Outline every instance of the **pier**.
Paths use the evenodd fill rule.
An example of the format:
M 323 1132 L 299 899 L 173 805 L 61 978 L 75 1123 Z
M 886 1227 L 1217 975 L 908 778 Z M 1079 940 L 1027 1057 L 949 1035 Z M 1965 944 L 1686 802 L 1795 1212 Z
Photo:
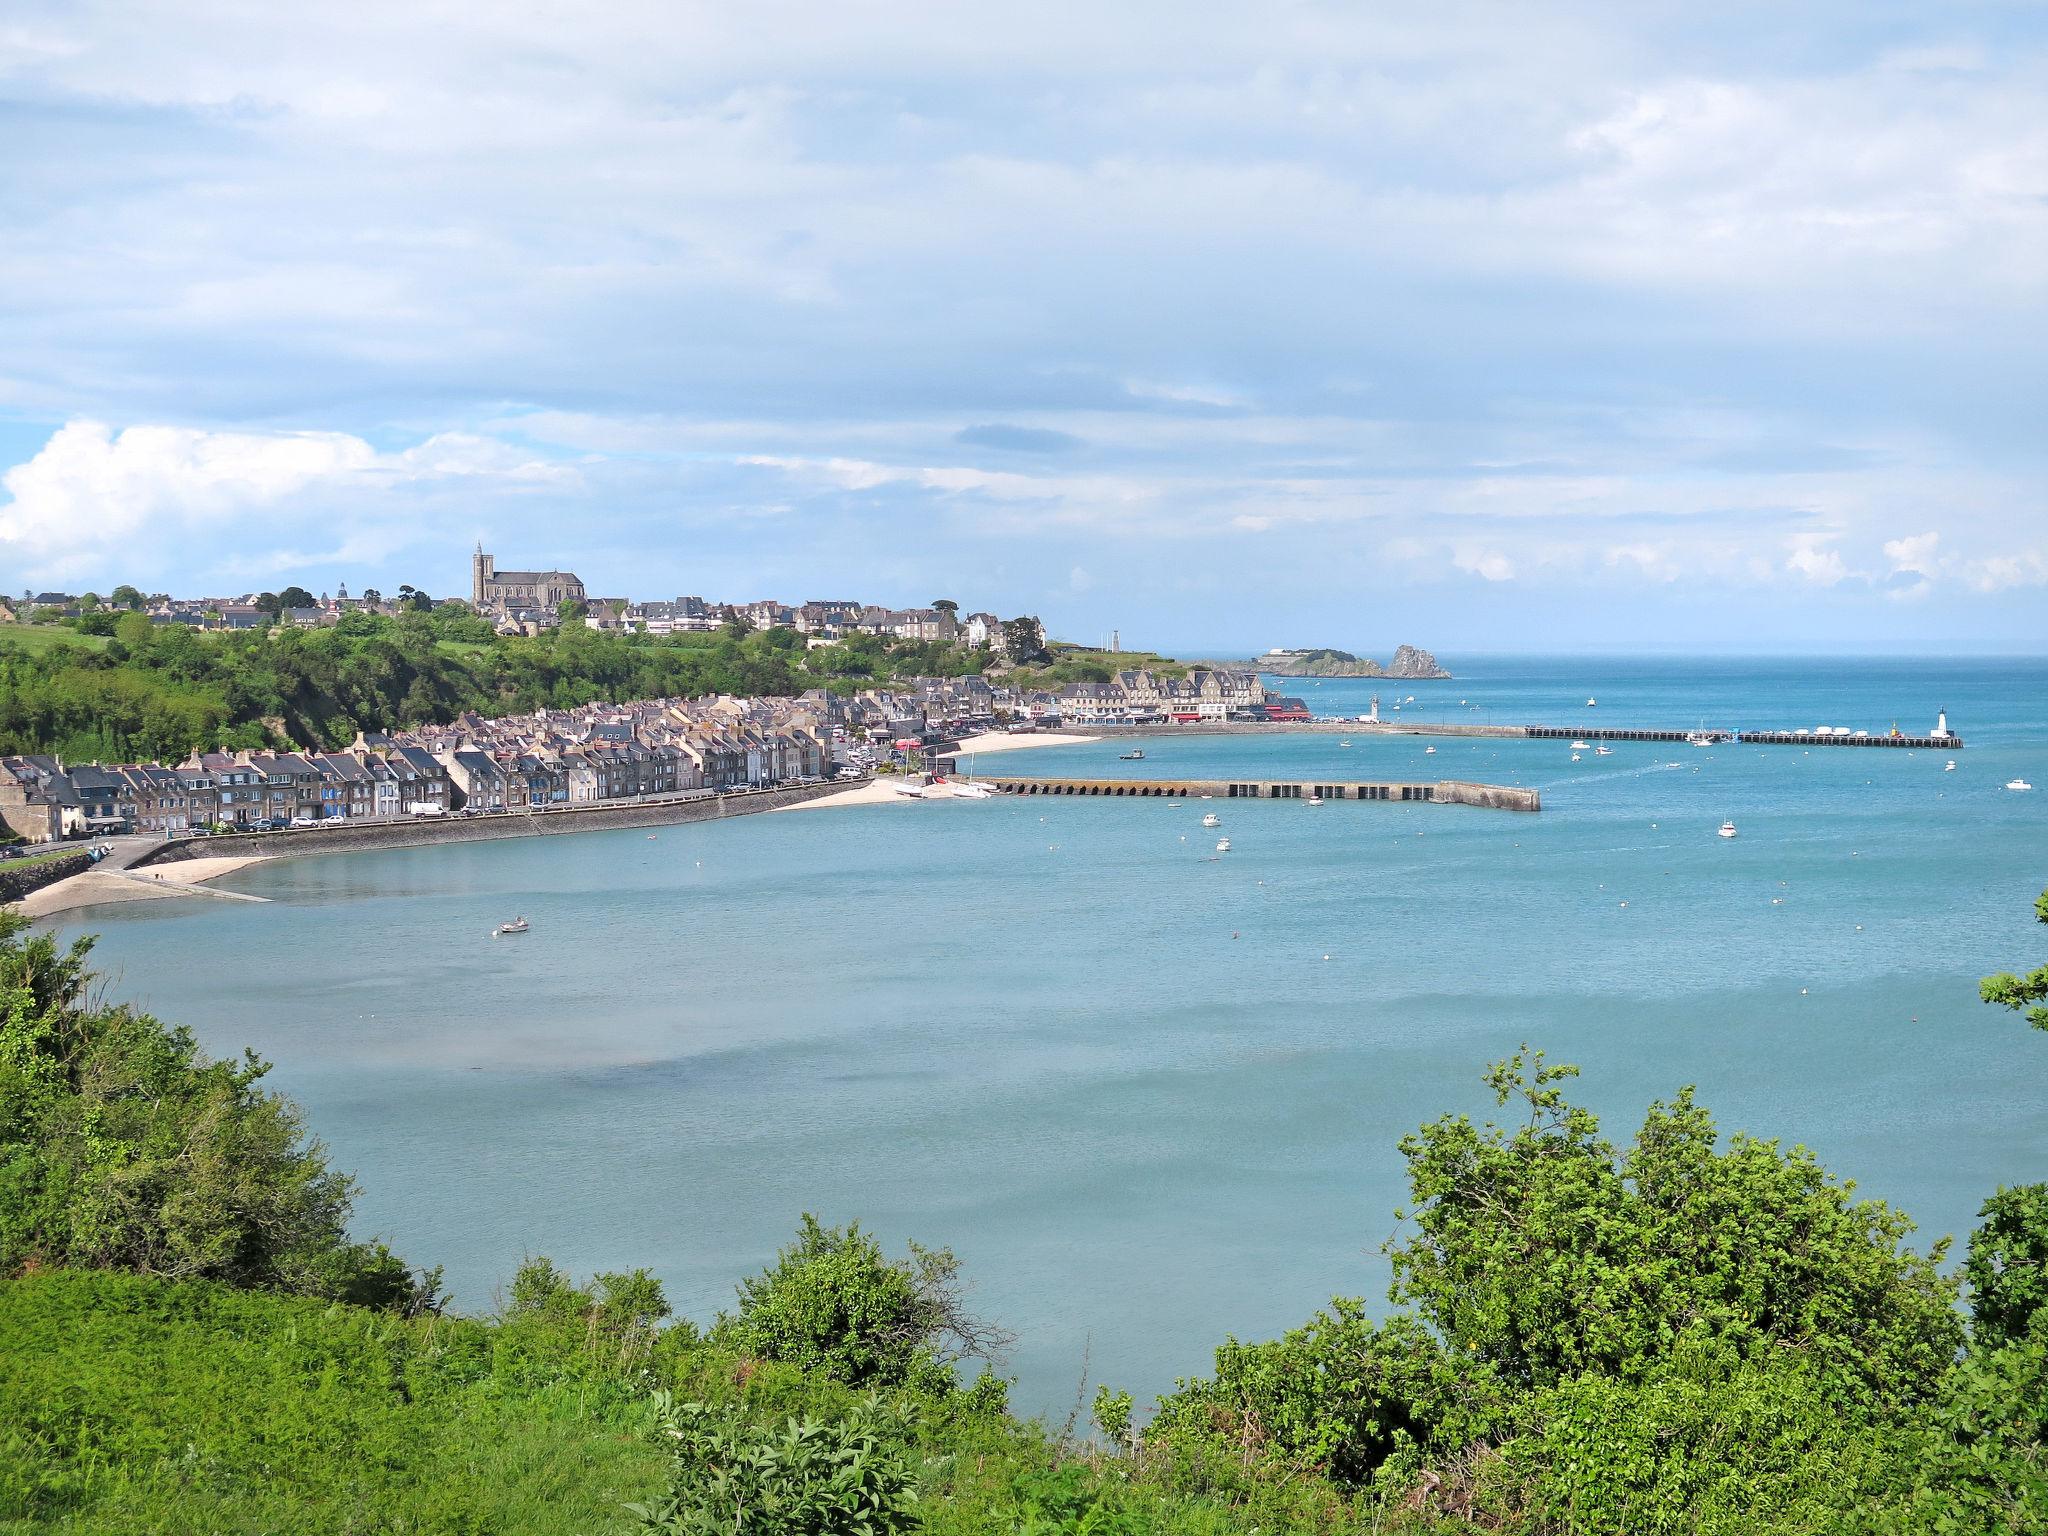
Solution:
M 1302 781 L 1215 781 L 1188 779 L 1154 780 L 990 775 L 972 777 L 961 775 L 962 782 L 984 785 L 1003 794 L 1018 795 L 1234 800 L 1306 800 L 1315 796 L 1326 802 L 1394 802 L 1462 805 L 1534 813 L 1541 809 L 1540 794 L 1534 789 L 1445 780 L 1432 782 Z
M 1585 723 L 1573 727 L 1445 722 L 1328 719 L 1300 722 L 1210 721 L 1171 724 L 1124 725 L 1091 723 L 1070 727 L 1076 734 L 1099 738 L 1169 738 L 1179 736 L 1282 734 L 1365 736 L 1414 736 L 1468 739 L 1527 739 L 1659 743 L 1684 743 L 1704 735 L 1714 745 L 1740 744 L 1883 748 L 1944 751 L 1961 751 L 1965 744 L 1959 735 L 1938 731 L 1921 735 L 1863 734 L 1790 730 L 1733 730 L 1724 728 L 1664 729 L 1627 728 Z

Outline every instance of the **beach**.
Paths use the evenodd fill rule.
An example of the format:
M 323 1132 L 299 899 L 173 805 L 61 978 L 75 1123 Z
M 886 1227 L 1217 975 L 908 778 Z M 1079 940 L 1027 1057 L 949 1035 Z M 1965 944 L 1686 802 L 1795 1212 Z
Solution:
M 957 751 L 961 757 L 1036 748 L 1063 747 L 1086 744 L 1098 738 L 1081 735 L 1053 733 L 1016 734 L 990 732 L 960 740 Z M 815 800 L 778 808 L 782 812 L 877 804 L 911 804 L 919 802 L 896 793 L 891 777 L 882 777 Z
M 16 910 L 31 918 L 43 918 L 85 907 L 139 900 L 157 900 L 200 895 L 194 888 L 266 859 L 266 855 L 202 857 L 167 863 L 160 867 L 126 871 L 91 870 L 44 887 L 16 904 Z

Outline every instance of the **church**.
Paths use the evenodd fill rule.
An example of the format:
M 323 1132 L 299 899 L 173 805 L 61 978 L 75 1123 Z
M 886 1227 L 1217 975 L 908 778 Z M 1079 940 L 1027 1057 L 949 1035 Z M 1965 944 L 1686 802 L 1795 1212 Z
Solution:
M 482 611 L 507 613 L 524 612 L 554 612 L 563 601 L 586 602 L 585 586 L 575 574 L 561 571 L 498 571 L 494 556 L 484 552 L 479 542 L 473 558 L 473 606 Z

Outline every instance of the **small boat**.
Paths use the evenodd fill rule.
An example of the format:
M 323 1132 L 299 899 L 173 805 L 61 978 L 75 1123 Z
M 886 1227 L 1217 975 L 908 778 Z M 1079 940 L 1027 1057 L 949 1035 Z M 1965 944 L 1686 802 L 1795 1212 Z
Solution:
M 1945 762 L 1944 769 L 1945 772 L 1955 771 L 1957 765 L 1954 759 L 1951 758 Z
M 1184 803 L 1179 800 L 1170 800 L 1166 803 L 1168 808 L 1177 808 Z
M 2012 791 L 2030 791 L 2033 787 L 2030 783 L 2022 778 L 2015 778 L 2007 783 L 2005 787 Z
M 1324 803 L 1321 796 L 1313 794 L 1307 798 L 1306 804 L 1313 806 L 1318 806 Z
M 1718 834 L 1722 839 L 1733 839 L 1739 834 L 1734 822 L 1730 820 L 1723 823 L 1719 829 Z
M 510 921 L 499 924 L 493 931 L 493 936 L 502 936 L 525 933 L 529 931 L 530 925 L 522 915 Z
M 1214 850 L 1218 853 L 1225 853 L 1231 850 L 1231 843 L 1229 837 L 1225 837 L 1218 840 Z
M 1572 751 L 1581 752 L 1591 749 L 1589 743 L 1583 740 L 1574 740 L 1571 744 Z
M 1425 748 L 1425 755 L 1433 755 L 1438 751 L 1433 745 Z
M 926 787 L 920 784 L 902 783 L 891 785 L 895 793 L 902 797 L 922 799 L 926 797 Z
M 1582 754 L 1577 752 L 1571 753 L 1571 762 L 1579 762 L 1582 758 Z
M 1604 744 L 1595 748 L 1595 754 L 1601 756 L 1612 755 L 1612 748 Z
M 1353 744 L 1347 739 L 1339 741 L 1340 748 L 1349 748 Z
M 952 797 L 974 800 L 984 800 L 993 797 L 995 792 L 990 786 L 979 784 L 963 784 L 955 782 L 949 786 Z
M 1130 751 L 1120 755 L 1120 760 L 1129 761 L 1138 761 L 1146 758 L 1143 749 L 1134 749 Z
M 1201 823 L 1204 828 L 1213 828 L 1220 825 L 1220 819 L 1214 812 L 1204 814 Z
M 1586 702 L 1586 707 L 1591 708 L 1596 707 L 1597 703 L 1596 699 L 1592 697 L 1589 697 Z

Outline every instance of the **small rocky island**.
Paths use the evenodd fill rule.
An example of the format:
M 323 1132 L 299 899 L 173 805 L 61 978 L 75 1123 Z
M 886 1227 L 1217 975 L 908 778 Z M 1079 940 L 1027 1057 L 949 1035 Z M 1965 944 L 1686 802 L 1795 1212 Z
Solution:
M 1254 663 L 1259 671 L 1273 675 L 1307 677 L 1379 677 L 1408 680 L 1448 680 L 1452 675 L 1441 667 L 1431 652 L 1403 643 L 1385 667 L 1372 658 L 1360 658 L 1346 651 L 1324 648 L 1268 651 Z

